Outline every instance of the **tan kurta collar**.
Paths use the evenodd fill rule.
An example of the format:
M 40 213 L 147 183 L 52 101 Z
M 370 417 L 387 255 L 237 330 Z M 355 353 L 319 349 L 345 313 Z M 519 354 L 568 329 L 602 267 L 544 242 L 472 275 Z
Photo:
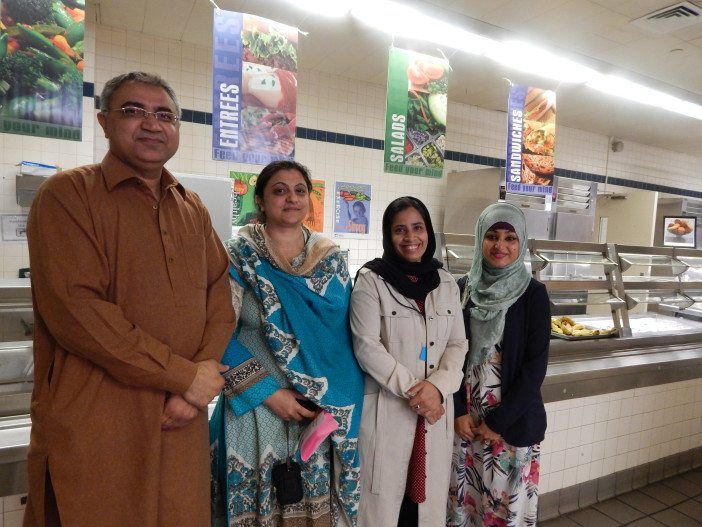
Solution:
M 139 173 L 108 151 L 101 163 L 102 174 L 105 180 L 108 191 L 112 191 L 117 186 L 126 180 L 139 178 Z M 161 185 L 162 191 L 174 186 L 184 197 L 185 193 L 184 188 L 167 169 L 163 168 L 161 178 Z

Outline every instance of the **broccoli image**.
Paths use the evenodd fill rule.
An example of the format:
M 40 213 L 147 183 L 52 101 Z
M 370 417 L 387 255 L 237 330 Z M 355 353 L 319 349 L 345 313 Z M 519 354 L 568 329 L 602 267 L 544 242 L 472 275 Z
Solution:
M 42 76 L 42 63 L 36 58 L 26 53 L 20 52 L 16 52 L 0 60 L 0 96 L 10 90 L 17 95 L 31 92 L 36 89 L 37 82 Z
M 2 4 L 7 13 L 15 22 L 19 22 L 27 24 L 46 23 L 53 23 L 54 20 L 51 8 L 52 0 L 3 0 Z

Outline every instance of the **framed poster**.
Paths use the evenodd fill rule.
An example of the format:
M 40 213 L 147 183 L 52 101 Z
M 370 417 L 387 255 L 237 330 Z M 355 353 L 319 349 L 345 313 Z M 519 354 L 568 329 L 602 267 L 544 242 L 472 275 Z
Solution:
M 369 234 L 371 207 L 371 185 L 367 184 L 343 182 L 336 182 L 335 190 L 333 235 L 337 237 L 358 238 L 368 238 Z
M 325 180 L 312 179 L 312 189 L 310 193 L 310 213 L 307 219 L 303 223 L 306 227 L 315 232 L 323 232 L 324 228 L 324 210 L 325 188 Z
M 254 195 L 255 186 L 258 174 L 245 172 L 230 171 L 229 175 L 232 182 L 232 226 L 236 228 L 252 223 L 258 223 L 258 211 L 255 204 Z
M 665 216 L 663 224 L 663 245 L 667 246 L 691 248 L 696 248 L 696 238 L 697 218 L 694 216 Z

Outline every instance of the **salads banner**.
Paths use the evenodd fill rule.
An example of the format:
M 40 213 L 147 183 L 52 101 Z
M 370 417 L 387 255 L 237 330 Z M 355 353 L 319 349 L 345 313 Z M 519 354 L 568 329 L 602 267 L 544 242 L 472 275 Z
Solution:
M 232 181 L 232 227 L 240 227 L 250 223 L 258 223 L 258 215 L 254 198 L 254 190 L 258 174 L 253 173 L 230 171 L 230 177 Z
M 213 36 L 213 159 L 255 164 L 267 164 L 271 161 L 294 158 L 296 123 L 298 32 L 296 28 L 251 15 L 215 9 L 214 13 Z
M 371 185 L 365 184 L 342 182 L 336 182 L 335 191 L 335 202 L 333 235 L 337 237 L 360 238 L 368 238 L 369 234 L 371 207 Z
M 2 0 L 0 22 L 0 132 L 77 141 L 82 140 L 82 114 L 85 18 L 85 0 L 56 0 L 50 1 Z
M 449 64 L 447 60 L 392 47 L 389 56 L 384 153 L 384 172 L 406 174 L 432 177 L 442 177 L 444 164 Z
M 508 103 L 508 128 L 507 151 L 505 174 L 505 185 L 508 192 L 527 194 L 552 195 L 554 191 L 554 177 L 555 167 L 554 158 L 556 107 L 556 94 L 552 91 L 518 85 L 511 85 Z
M 310 193 L 310 213 L 307 220 L 303 222 L 306 227 L 315 232 L 323 232 L 324 226 L 324 211 L 325 189 L 325 181 L 321 180 L 312 179 L 312 189 Z

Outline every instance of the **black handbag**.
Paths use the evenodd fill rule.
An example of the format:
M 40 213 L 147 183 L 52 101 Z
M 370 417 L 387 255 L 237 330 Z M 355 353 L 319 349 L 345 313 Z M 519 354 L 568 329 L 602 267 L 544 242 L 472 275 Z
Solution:
M 277 463 L 272 467 L 272 483 L 275 489 L 277 501 L 280 505 L 288 505 L 300 502 L 303 497 L 303 485 L 300 465 L 292 460 L 288 457 L 286 461 Z
M 288 452 L 287 459 L 283 462 L 273 464 L 271 477 L 277 500 L 280 505 L 288 505 L 297 503 L 301 501 L 303 497 L 303 484 L 300 465 L 292 460 L 290 455 L 289 440 L 289 425 L 287 421 L 285 422 L 286 436 L 286 444 Z

